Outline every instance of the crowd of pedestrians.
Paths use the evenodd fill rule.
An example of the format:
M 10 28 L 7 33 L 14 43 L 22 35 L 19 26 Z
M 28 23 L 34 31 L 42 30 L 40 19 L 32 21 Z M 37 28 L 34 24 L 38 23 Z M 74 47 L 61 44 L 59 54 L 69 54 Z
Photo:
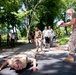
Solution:
M 42 33 L 43 35 L 43 44 L 45 47 L 46 49 L 46 47 L 49 48 L 53 46 L 53 40 L 56 40 L 56 34 L 52 28 L 50 27 L 52 26 L 48 26 L 48 28 L 46 25 Z
M 35 30 L 35 39 L 34 37 L 36 46 L 36 52 L 38 52 L 40 47 L 41 51 L 43 51 L 42 47 L 43 48 L 44 47 L 45 48 L 49 48 L 49 50 L 51 46 L 52 48 L 53 44 L 53 40 L 57 41 L 56 40 L 56 35 L 54 31 L 51 27 L 52 26 L 48 26 L 48 28 L 46 25 L 43 31 L 41 32 L 37 26 L 35 28 L 36 32 Z

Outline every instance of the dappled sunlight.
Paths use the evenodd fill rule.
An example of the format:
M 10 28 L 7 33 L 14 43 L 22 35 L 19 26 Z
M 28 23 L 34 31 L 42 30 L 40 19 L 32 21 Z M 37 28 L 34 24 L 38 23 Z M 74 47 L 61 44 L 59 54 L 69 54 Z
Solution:
M 71 73 L 74 75 L 76 74 L 74 74 L 76 69 L 75 66 L 76 68 L 76 63 L 68 63 L 62 62 L 62 60 L 61 59 L 65 57 L 67 57 L 67 56 L 66 52 L 60 53 L 58 53 L 59 51 L 57 53 L 53 52 L 55 53 L 48 53 L 50 54 L 46 53 L 41 55 L 37 54 L 39 55 L 36 55 L 36 57 L 38 65 L 38 71 L 35 72 L 31 75 L 52 75 L 50 74 L 55 75 L 65 75 L 63 74 L 67 75 L 68 73 L 72 74 Z M 72 71 L 72 69 L 73 69 L 73 70 Z
M 75 66 L 76 62 L 72 63 L 73 64 L 69 63 L 62 62 L 62 58 L 67 57 L 68 51 L 63 50 L 61 49 L 65 47 L 61 46 L 63 47 L 59 49 L 61 50 L 59 50 L 55 47 L 50 48 L 50 50 L 48 49 L 43 49 L 44 51 L 44 53 L 39 52 L 41 53 L 37 54 L 35 54 L 35 46 L 30 44 L 27 44 L 19 47 L 18 47 L 10 49 L 7 49 L 5 52 L 5 50 L 1 53 L 0 54 L 0 60 L 5 60 L 10 58 L 15 55 L 20 54 L 24 55 L 23 54 L 30 56 L 28 57 L 32 57 L 36 58 L 38 66 L 37 65 L 38 69 L 38 70 L 34 72 L 33 71 L 31 75 L 51 75 L 49 74 L 54 75 L 64 75 L 64 73 L 75 73 L 76 67 L 75 69 L 76 65 Z M 4 74 L 1 75 L 6 74 L 4 73 L 3 72 L 4 72 L 9 69 L 7 68 L 6 68 L 2 70 L 2 72 Z M 32 46 L 33 49 L 32 50 L 30 46 Z M 10 71 L 14 73 L 12 70 Z M 8 72 L 9 74 L 9 71 Z
M 13 55 L 20 54 L 26 54 L 30 56 L 31 55 L 34 57 L 35 56 L 33 50 L 30 54 L 30 51 L 33 49 L 35 49 L 35 45 L 33 44 L 27 44 L 13 48 L 7 49 L 2 49 L 2 53 L 1 51 L 0 55 L 1 53 L 0 58 L 8 57 L 12 57 Z

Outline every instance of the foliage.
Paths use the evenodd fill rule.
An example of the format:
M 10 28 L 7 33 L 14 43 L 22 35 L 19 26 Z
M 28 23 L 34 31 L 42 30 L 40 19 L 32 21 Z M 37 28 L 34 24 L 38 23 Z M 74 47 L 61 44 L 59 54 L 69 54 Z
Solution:
M 5 1 L 0 0 L 0 24 L 2 28 L 6 27 L 8 32 L 10 30 L 9 26 L 11 25 L 13 30 L 14 26 L 16 26 L 16 24 L 20 24 L 17 22 L 19 22 L 16 18 L 16 16 L 10 12 L 17 12 L 22 4 L 22 1 L 20 0 L 3 0 Z
M 36 14 L 40 15 L 39 16 L 39 24 L 40 26 L 44 25 L 45 26 L 49 26 L 50 25 L 53 29 L 53 24 L 54 20 L 58 15 L 60 9 L 61 1 L 61 0 L 60 1 L 56 0 L 46 0 L 48 1 L 43 0 L 42 1 L 39 5 L 36 10 Z
M 66 29 L 62 28 L 63 29 L 58 28 L 54 21 L 56 20 L 56 22 L 60 20 L 61 19 L 65 21 L 67 21 L 66 18 L 67 18 L 66 15 L 66 10 L 71 7 L 72 9 L 73 7 L 76 11 L 76 0 L 2 0 L 4 1 L 0 0 L 0 33 L 5 34 L 9 32 L 11 28 L 12 30 L 13 28 L 13 31 L 15 26 L 18 30 L 20 38 L 21 36 L 25 37 L 24 36 L 26 37 L 28 35 L 26 34 L 30 32 L 28 31 L 34 31 L 34 28 L 37 24 L 42 31 L 44 28 L 44 26 L 48 26 L 49 25 L 57 32 L 57 36 L 64 36 L 64 30 Z M 70 32 L 70 27 L 67 30 L 69 34 Z M 24 8 L 22 7 L 24 4 Z M 10 29 L 10 25 L 12 26 Z M 4 30 L 5 28 L 5 32 Z
M 57 41 L 60 45 L 63 45 L 68 43 L 69 37 L 70 36 L 65 36 L 58 38 Z

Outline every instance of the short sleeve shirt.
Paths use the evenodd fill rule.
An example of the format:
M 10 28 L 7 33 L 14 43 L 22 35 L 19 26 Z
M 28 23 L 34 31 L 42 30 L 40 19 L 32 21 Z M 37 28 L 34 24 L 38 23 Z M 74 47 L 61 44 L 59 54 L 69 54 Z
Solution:
M 28 65 L 26 64 L 32 61 L 29 59 L 31 58 L 27 57 L 27 55 L 17 55 L 12 58 L 8 60 L 9 67 L 10 65 L 13 69 L 13 65 L 12 65 L 15 60 L 20 60 L 22 63 L 22 68 L 24 68 Z
M 40 30 L 39 30 L 35 32 L 35 37 L 37 38 L 41 38 L 41 34 L 42 34 Z

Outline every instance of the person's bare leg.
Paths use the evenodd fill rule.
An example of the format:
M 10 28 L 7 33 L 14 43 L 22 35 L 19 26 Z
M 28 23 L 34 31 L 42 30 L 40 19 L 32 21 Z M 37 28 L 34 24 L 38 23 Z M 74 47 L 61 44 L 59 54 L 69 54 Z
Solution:
M 38 45 L 38 41 L 37 38 L 35 42 L 36 44 L 36 55 L 38 53 L 38 49 L 39 49 Z
M 39 40 L 39 46 L 41 51 L 43 51 L 42 48 L 42 40 Z
M 50 44 L 49 42 L 48 47 L 50 50 Z
M 39 49 L 37 45 L 36 50 L 36 52 L 38 52 L 38 48 Z
M 36 46 L 36 50 L 35 54 L 38 54 L 39 52 L 39 48 L 40 47 Z

